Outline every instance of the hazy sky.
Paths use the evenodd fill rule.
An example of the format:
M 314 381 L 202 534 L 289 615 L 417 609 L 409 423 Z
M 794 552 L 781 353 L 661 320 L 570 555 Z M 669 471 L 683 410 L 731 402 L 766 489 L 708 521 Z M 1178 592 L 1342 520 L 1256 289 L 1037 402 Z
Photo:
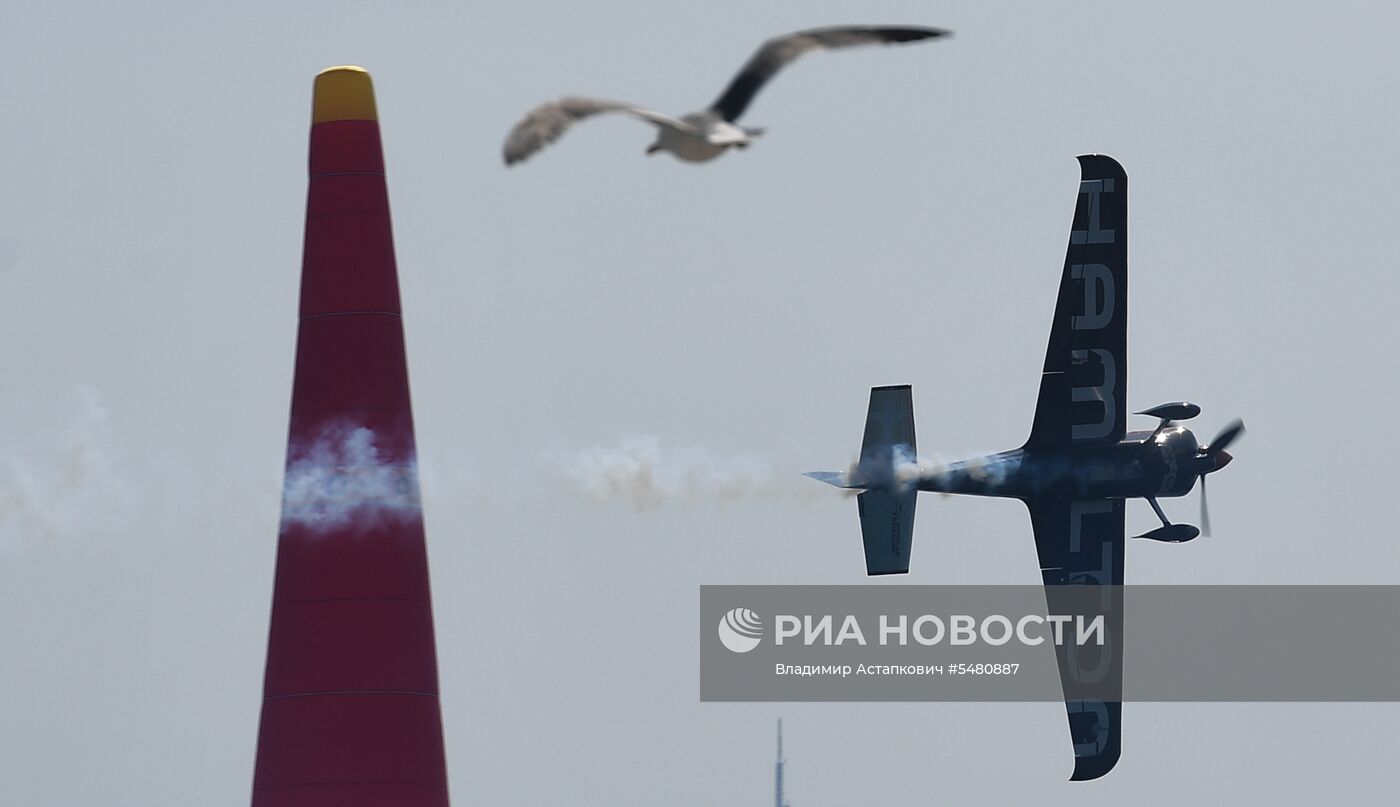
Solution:
M 1131 177 L 1130 407 L 1184 399 L 1200 404 L 1203 439 L 1238 415 L 1250 425 L 1231 467 L 1211 480 L 1215 537 L 1179 546 L 1131 543 L 1127 580 L 1156 583 L 1394 583 L 1400 580 L 1388 412 L 1400 399 L 1390 354 L 1396 343 L 1400 7 L 1393 3 L 1096 3 L 748 2 L 86 4 L 9 1 L 0 33 L 0 520 L 0 802 L 27 805 L 245 805 L 252 779 L 295 337 L 311 83 L 320 68 L 354 62 L 373 71 L 382 119 L 420 449 L 452 797 L 459 804 L 771 804 L 773 720 L 786 718 L 789 796 L 798 807 L 1039 798 L 1052 803 L 1302 802 L 1344 791 L 1369 802 L 1390 789 L 1400 742 L 1400 706 L 1127 704 L 1121 764 L 1103 781 L 1074 785 L 1066 716 L 1058 704 L 699 704 L 697 586 L 713 583 L 861 583 L 863 567 L 854 505 L 798 472 L 844 466 L 858 449 L 870 385 L 913 383 L 921 450 L 950 456 L 1018 446 L 1028 431 L 1077 185 L 1076 154 L 1098 150 L 1120 159 Z M 698 167 L 644 154 L 649 128 L 628 118 L 591 120 L 521 167 L 503 168 L 499 144 L 520 113 L 560 93 L 598 94 L 681 113 L 707 105 L 761 39 L 798 28 L 846 22 L 928 24 L 956 30 L 951 41 L 812 56 L 778 77 L 742 120 L 769 130 L 753 148 Z M 1014 502 L 924 497 L 907 583 L 1039 581 L 1029 519 Z M 662 483 L 640 506 L 595 481 L 630 460 L 654 471 Z M 1128 505 L 1132 532 L 1156 521 L 1141 502 Z M 1164 503 L 1170 515 L 1194 520 L 1195 497 Z

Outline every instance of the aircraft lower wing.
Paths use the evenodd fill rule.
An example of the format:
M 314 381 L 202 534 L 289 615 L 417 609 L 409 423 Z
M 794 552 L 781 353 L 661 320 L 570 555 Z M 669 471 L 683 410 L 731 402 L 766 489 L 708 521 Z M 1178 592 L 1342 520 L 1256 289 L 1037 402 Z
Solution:
M 1085 609 L 1105 615 L 1105 642 L 1102 647 L 1078 648 L 1070 641 L 1056 646 L 1057 660 L 1064 689 L 1075 758 L 1074 780 L 1097 779 L 1110 771 L 1119 759 L 1121 747 L 1122 601 L 1125 536 L 1123 499 L 1084 499 L 1046 498 L 1027 500 L 1050 613 L 1083 613 Z M 1078 698 L 1070 694 L 1089 684 L 1099 693 L 1109 692 L 1108 698 Z M 1093 587 L 1099 595 L 1087 597 L 1085 587 Z

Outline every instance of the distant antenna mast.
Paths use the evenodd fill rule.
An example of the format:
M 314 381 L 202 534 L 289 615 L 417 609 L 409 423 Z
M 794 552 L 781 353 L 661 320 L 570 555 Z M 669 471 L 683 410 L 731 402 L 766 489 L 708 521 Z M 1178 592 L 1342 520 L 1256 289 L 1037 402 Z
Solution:
M 775 807 L 789 807 L 784 794 L 784 771 L 785 761 L 782 748 L 782 720 L 778 718 L 777 727 L 777 758 L 775 768 Z

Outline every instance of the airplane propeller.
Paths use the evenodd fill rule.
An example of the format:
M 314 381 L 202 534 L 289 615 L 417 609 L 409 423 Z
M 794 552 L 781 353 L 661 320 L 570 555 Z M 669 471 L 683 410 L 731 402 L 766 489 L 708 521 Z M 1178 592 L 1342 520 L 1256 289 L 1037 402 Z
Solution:
M 1211 532 L 1209 518 L 1209 512 L 1206 491 L 1206 474 L 1200 476 L 1201 491 L 1200 500 L 1200 517 L 1199 521 L 1201 534 L 1206 537 L 1211 537 Z
M 1242 419 L 1236 419 L 1219 432 L 1207 445 L 1200 448 L 1200 455 L 1213 461 L 1211 465 L 1199 473 L 1201 487 L 1200 506 L 1200 529 L 1203 536 L 1210 537 L 1210 528 L 1208 504 L 1206 489 L 1206 478 L 1208 474 L 1225 467 L 1233 458 L 1225 449 L 1246 431 Z
M 1216 456 L 1225 450 L 1227 446 L 1243 434 L 1245 429 L 1242 419 L 1236 419 L 1219 432 L 1213 440 L 1203 449 L 1203 453 L 1208 456 Z

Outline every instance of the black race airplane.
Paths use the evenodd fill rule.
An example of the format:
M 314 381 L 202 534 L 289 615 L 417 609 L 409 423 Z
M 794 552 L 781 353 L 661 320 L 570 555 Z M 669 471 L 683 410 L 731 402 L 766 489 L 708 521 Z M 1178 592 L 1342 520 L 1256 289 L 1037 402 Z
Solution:
M 1054 599 L 1056 585 L 1122 586 L 1126 498 L 1146 498 L 1163 524 L 1139 537 L 1174 543 L 1188 541 L 1209 530 L 1204 477 L 1226 466 L 1232 459 L 1226 448 L 1245 431 L 1241 420 L 1229 424 L 1206 445 L 1199 445 L 1191 431 L 1177 423 L 1199 415 L 1200 407 L 1186 402 L 1166 403 L 1137 413 L 1160 419 L 1154 430 L 1127 432 L 1127 184 L 1125 170 L 1109 156 L 1079 156 L 1082 178 L 1030 436 L 1021 448 L 943 465 L 922 464 L 917 458 L 911 393 L 909 385 L 872 388 L 860 459 L 844 472 L 814 472 L 807 475 L 838 487 L 863 491 L 857 497 L 868 575 L 904 574 L 908 572 L 917 491 L 930 491 L 1021 499 L 1029 510 L 1048 599 Z M 1095 779 L 1110 771 L 1120 756 L 1121 688 L 1115 700 L 1067 700 L 1076 761 L 1073 780 Z M 1201 480 L 1201 527 L 1170 523 L 1155 499 L 1186 495 Z M 1115 681 L 1121 674 L 1121 645 L 1111 639 L 1121 635 L 1121 607 L 1109 607 L 1108 631 L 1113 649 L 1095 664 L 1110 663 Z M 1081 681 L 1082 665 L 1063 645 L 1057 649 L 1062 682 Z M 1105 602 L 1121 599 L 1121 588 L 1104 588 Z

